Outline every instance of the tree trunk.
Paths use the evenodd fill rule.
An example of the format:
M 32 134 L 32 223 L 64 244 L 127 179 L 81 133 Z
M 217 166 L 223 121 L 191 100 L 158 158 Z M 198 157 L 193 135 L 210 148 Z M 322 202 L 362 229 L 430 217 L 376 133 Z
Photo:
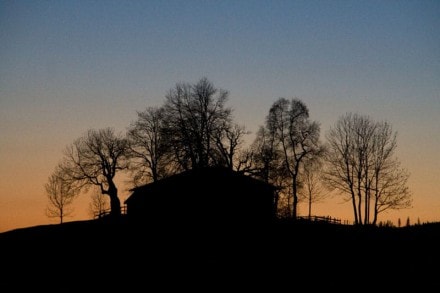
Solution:
M 293 204 L 292 215 L 293 219 L 296 219 L 297 217 L 297 210 L 298 202 L 297 187 L 296 176 L 294 176 L 293 179 L 292 186 L 293 200 Z
M 108 194 L 110 198 L 110 202 L 111 210 L 110 214 L 111 216 L 116 218 L 121 216 L 121 206 L 120 201 L 118 197 L 118 191 L 113 181 L 111 180 L 109 180 L 109 187 Z

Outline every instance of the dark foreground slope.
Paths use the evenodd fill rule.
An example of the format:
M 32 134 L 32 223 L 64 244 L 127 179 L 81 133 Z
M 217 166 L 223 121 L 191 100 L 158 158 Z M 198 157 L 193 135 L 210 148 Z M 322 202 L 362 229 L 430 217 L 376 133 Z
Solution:
M 279 222 L 264 226 L 209 227 L 206 223 L 193 227 L 177 223 L 169 224 L 142 225 L 131 223 L 126 217 L 119 220 L 96 220 L 72 222 L 59 225 L 47 225 L 14 230 L 0 234 L 0 248 L 2 252 L 2 264 L 7 276 L 20 276 L 34 279 L 34 285 L 55 280 L 69 286 L 85 286 L 85 280 L 89 280 L 88 286 L 98 285 L 129 286 L 134 284 L 149 287 L 160 283 L 161 288 L 207 283 L 221 286 L 233 281 L 249 286 L 268 283 L 273 286 L 284 285 L 307 285 L 310 290 L 321 288 L 334 289 L 349 288 L 354 280 L 363 286 L 394 288 L 416 286 L 421 289 L 437 282 L 440 265 L 440 224 L 429 224 L 400 228 L 359 227 L 344 225 L 325 224 L 305 221 L 289 222 Z

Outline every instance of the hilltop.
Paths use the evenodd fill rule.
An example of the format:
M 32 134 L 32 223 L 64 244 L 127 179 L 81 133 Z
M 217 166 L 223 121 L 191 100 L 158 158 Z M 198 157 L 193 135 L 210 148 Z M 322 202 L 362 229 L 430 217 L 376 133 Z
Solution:
M 47 243 L 51 241 L 59 241 L 66 245 L 87 240 L 100 241 L 117 241 L 134 240 L 147 242 L 156 237 L 172 237 L 172 234 L 181 237 L 186 235 L 197 240 L 216 235 L 225 239 L 232 238 L 243 240 L 258 237 L 273 237 L 266 242 L 288 241 L 294 243 L 298 243 L 303 246 L 314 241 L 327 240 L 331 238 L 331 245 L 336 246 L 343 243 L 362 244 L 372 244 L 377 241 L 398 242 L 403 246 L 412 245 L 424 245 L 428 247 L 439 242 L 438 238 L 440 231 L 440 222 L 401 227 L 389 227 L 361 226 L 327 223 L 323 222 L 302 220 L 292 221 L 278 221 L 267 225 L 226 227 L 212 227 L 202 221 L 198 226 L 191 227 L 172 222 L 145 224 L 132 223 L 125 215 L 118 220 L 113 220 L 109 218 L 67 222 L 60 224 L 49 224 L 16 229 L 0 233 L 0 244 L 5 245 L 18 245 L 31 242 L 35 245 Z M 296 241 L 300 238 L 304 241 Z
M 113 266 L 117 266 L 117 272 L 125 276 L 140 271 L 151 270 L 156 274 L 184 274 L 188 273 L 203 274 L 225 270 L 230 274 L 237 275 L 244 273 L 271 275 L 276 271 L 281 274 L 291 272 L 297 276 L 304 276 L 310 274 L 327 277 L 340 274 L 346 277 L 361 277 L 363 272 L 370 271 L 376 275 L 393 273 L 408 274 L 419 279 L 433 273 L 440 262 L 440 223 L 426 224 L 399 228 L 393 227 L 364 227 L 303 221 L 291 222 L 277 222 L 266 226 L 231 229 L 213 228 L 206 225 L 197 227 L 161 226 L 153 226 L 134 224 L 124 217 L 120 221 L 103 220 L 94 220 L 70 222 L 62 224 L 46 225 L 18 229 L 0 233 L 0 243 L 2 251 L 8 251 L 3 259 L 3 263 L 15 268 L 21 274 L 37 270 L 44 264 L 49 264 L 57 273 L 57 263 L 68 270 L 78 266 L 86 272 L 93 272 L 99 267 L 99 274 L 114 274 Z
M 324 249 L 330 248 L 337 250 L 347 247 L 363 246 L 372 249 L 385 246 L 396 245 L 395 249 L 408 249 L 423 248 L 424 253 L 431 252 L 431 248 L 440 249 L 440 223 L 430 223 L 399 228 L 393 227 L 358 226 L 326 223 L 303 220 L 293 221 L 279 221 L 263 226 L 255 226 L 215 227 L 203 222 L 198 226 L 191 227 L 174 223 L 156 223 L 149 225 L 130 222 L 127 216 L 123 216 L 120 220 L 100 219 L 68 222 L 61 224 L 44 225 L 22 228 L 0 233 L 0 242 L 2 246 L 18 247 L 26 244 L 26 250 L 41 249 L 49 244 L 48 249 L 52 249 L 50 243 L 56 243 L 60 246 L 68 247 L 83 244 L 76 249 L 83 249 L 85 243 L 91 243 L 95 242 L 106 243 L 109 250 L 113 244 L 116 247 L 122 243 L 133 245 L 161 243 L 171 243 L 175 246 L 187 246 L 198 242 L 215 241 L 207 244 L 214 246 L 229 242 L 239 244 L 256 241 L 253 245 L 260 248 L 281 245 L 307 249 L 317 247 Z M 314 252 L 319 252 L 319 248 Z

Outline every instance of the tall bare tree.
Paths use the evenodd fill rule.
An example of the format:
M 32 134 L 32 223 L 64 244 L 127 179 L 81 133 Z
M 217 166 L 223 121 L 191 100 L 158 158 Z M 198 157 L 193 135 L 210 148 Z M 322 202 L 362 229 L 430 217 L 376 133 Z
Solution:
M 255 176 L 259 178 L 268 183 L 274 183 L 277 172 L 280 166 L 281 155 L 277 147 L 277 143 L 275 139 L 274 133 L 269 131 L 266 127 L 260 126 L 259 130 L 257 131 L 255 139 L 252 144 L 250 148 L 252 163 L 253 168 L 251 173 Z
M 279 98 L 272 106 L 266 119 L 266 127 L 270 133 L 273 133 L 276 142 L 281 152 L 283 160 L 283 167 L 289 176 L 290 180 L 291 193 L 293 198 L 292 207 L 292 217 L 297 218 L 297 208 L 299 201 L 298 191 L 299 191 L 300 174 L 301 166 L 306 159 L 319 155 L 321 151 L 321 146 L 319 141 L 320 131 L 319 123 L 309 120 L 309 111 L 306 105 L 300 100 L 295 98 L 290 100 L 283 98 Z
M 171 172 L 172 167 L 172 163 L 170 159 L 170 147 L 167 143 L 164 133 L 165 115 L 163 107 L 148 107 L 145 111 L 137 113 L 138 119 L 132 123 L 128 131 L 128 137 L 130 144 L 130 169 L 134 175 L 134 184 L 136 185 L 153 181 L 153 182 L 165 177 Z
M 391 125 L 387 122 L 375 122 L 367 116 L 356 114 L 348 113 L 339 119 L 327 134 L 328 149 L 327 162 L 328 169 L 326 171 L 325 180 L 328 185 L 346 195 L 352 204 L 355 224 L 376 224 L 379 213 L 389 209 L 396 209 L 410 208 L 412 201 L 412 196 L 407 184 L 409 173 L 404 169 L 400 167 L 400 163 L 395 156 L 397 132 L 393 132 Z
M 202 78 L 196 84 L 183 83 L 177 84 L 174 88 L 170 90 L 166 97 L 165 107 L 166 123 L 165 132 L 168 140 L 168 144 L 173 147 L 173 156 L 181 168 L 185 170 L 189 169 L 214 165 L 219 161 L 217 157 L 220 153 L 216 144 L 216 138 L 219 134 L 223 137 L 231 124 L 232 109 L 225 107 L 228 95 L 228 91 L 218 89 L 206 78 Z
M 69 186 L 74 187 L 76 191 L 86 190 L 92 186 L 96 186 L 100 188 L 101 193 L 109 196 L 112 216 L 121 216 L 121 206 L 118 194 L 118 190 L 114 180 L 117 173 L 127 168 L 127 158 L 128 142 L 122 135 L 116 134 L 112 128 L 105 128 L 97 130 L 90 130 L 82 137 L 74 141 L 74 143 L 66 148 L 64 159 L 60 165 L 63 175 L 63 179 L 68 181 Z
M 75 198 L 76 194 L 69 184 L 61 177 L 62 173 L 57 169 L 49 178 L 47 183 L 45 184 L 45 188 L 48 199 L 48 205 L 46 209 L 46 215 L 50 218 L 59 218 L 61 223 L 63 223 L 65 217 L 70 217 L 73 211 L 71 206 Z
M 322 183 L 322 169 L 323 165 L 321 160 L 315 158 L 304 163 L 302 170 L 302 188 L 300 193 L 307 203 L 308 209 L 308 216 L 310 219 L 312 212 L 312 204 L 319 202 L 325 199 L 329 194 L 325 188 Z
M 217 132 L 214 136 L 216 147 L 218 154 L 219 155 L 215 156 L 217 161 L 216 165 L 223 165 L 227 167 L 232 170 L 240 170 L 242 162 L 239 159 L 236 165 L 235 158 L 240 150 L 243 143 L 244 136 L 250 133 L 245 127 L 237 124 L 232 125 L 226 125 L 223 127 L 219 128 Z
M 289 206 L 285 207 L 281 207 L 278 205 L 287 202 L 283 200 L 289 196 L 288 191 L 287 175 L 283 166 L 282 154 L 278 146 L 279 146 L 274 133 L 261 125 L 258 131 L 257 131 L 255 139 L 250 147 L 247 158 L 250 162 L 246 172 L 250 173 L 253 176 L 262 180 L 267 183 L 274 185 L 277 189 L 277 195 L 275 199 L 275 205 L 278 211 L 283 210 L 282 214 L 284 215 L 286 209 L 290 210 Z M 279 200 L 280 195 L 282 198 Z
M 103 195 L 99 189 L 96 189 L 96 191 L 92 193 L 91 197 L 91 201 L 89 204 L 89 211 L 92 218 L 98 217 L 103 214 L 110 208 L 109 201 L 107 196 Z

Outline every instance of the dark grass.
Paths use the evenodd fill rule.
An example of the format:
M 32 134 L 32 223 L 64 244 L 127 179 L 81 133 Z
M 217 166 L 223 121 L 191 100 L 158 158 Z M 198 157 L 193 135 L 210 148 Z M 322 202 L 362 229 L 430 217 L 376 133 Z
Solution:
M 29 276 L 41 281 L 41 276 L 57 279 L 60 283 L 75 287 L 87 279 L 97 286 L 97 281 L 104 277 L 106 286 L 115 278 L 120 282 L 128 282 L 125 286 L 135 283 L 147 286 L 159 282 L 163 288 L 176 285 L 175 280 L 194 285 L 204 281 L 217 286 L 234 281 L 253 285 L 270 280 L 277 280 L 272 285 L 293 285 L 292 282 L 318 288 L 323 287 L 336 289 L 349 286 L 349 280 L 357 280 L 374 288 L 380 279 L 384 287 L 394 289 L 417 285 L 419 289 L 437 282 L 440 275 L 440 222 L 399 228 L 393 227 L 355 226 L 302 221 L 279 221 L 265 225 L 211 225 L 202 221 L 192 225 L 177 221 L 143 224 L 131 222 L 126 216 L 118 220 L 106 219 L 70 222 L 62 224 L 36 226 L 0 233 L 0 244 L 3 268 L 8 268 L 5 276 Z M 215 288 L 203 287 L 207 292 Z

